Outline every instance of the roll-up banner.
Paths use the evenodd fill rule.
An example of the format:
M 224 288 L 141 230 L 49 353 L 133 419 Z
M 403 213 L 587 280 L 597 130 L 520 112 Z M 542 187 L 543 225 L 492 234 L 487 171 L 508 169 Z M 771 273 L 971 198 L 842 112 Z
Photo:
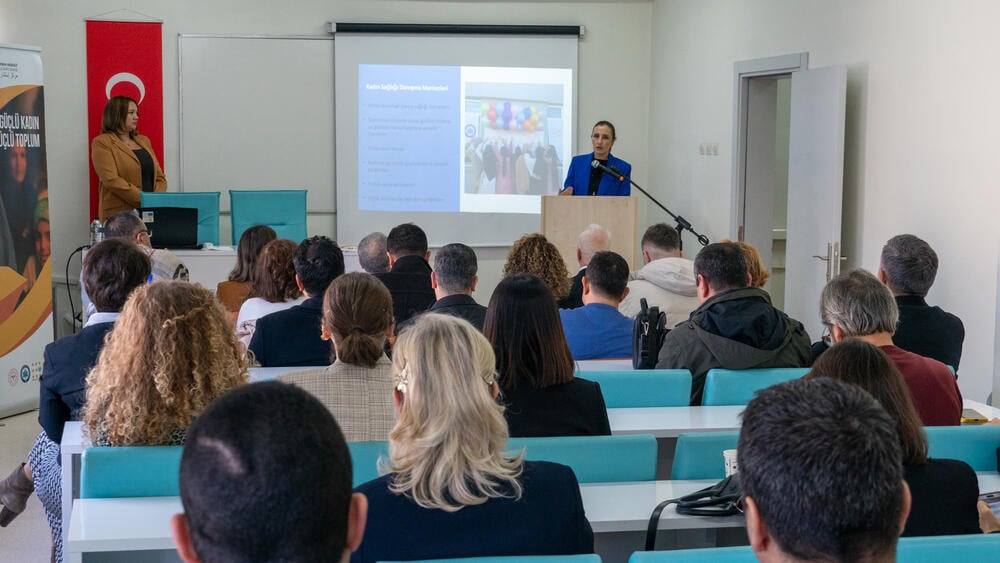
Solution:
M 44 346 L 53 340 L 49 207 L 46 164 L 42 65 L 40 48 L 0 43 L 0 378 L 0 418 L 36 408 L 38 401 L 38 383 L 42 370 Z

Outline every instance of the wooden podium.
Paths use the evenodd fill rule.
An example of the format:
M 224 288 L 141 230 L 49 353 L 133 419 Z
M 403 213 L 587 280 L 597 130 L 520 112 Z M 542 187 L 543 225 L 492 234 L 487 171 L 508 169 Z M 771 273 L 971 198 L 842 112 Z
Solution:
M 599 224 L 611 232 L 611 250 L 624 257 L 633 271 L 642 264 L 637 234 L 637 201 L 635 197 L 625 196 L 543 196 L 541 210 L 541 231 L 559 250 L 565 262 L 570 276 L 575 275 L 579 268 L 576 258 L 576 252 L 579 234 L 592 224 Z

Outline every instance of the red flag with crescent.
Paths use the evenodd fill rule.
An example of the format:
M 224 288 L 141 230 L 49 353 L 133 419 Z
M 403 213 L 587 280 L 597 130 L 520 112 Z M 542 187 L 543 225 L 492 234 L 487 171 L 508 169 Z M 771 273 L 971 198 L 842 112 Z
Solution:
M 101 133 L 103 108 L 111 96 L 123 95 L 135 99 L 139 106 L 138 132 L 148 137 L 159 162 L 165 168 L 163 149 L 163 99 L 162 24 L 157 22 L 101 21 L 86 21 L 86 34 L 89 138 L 87 142 L 89 156 L 90 141 Z M 88 157 L 88 167 L 90 171 L 90 219 L 98 217 L 98 180 Z

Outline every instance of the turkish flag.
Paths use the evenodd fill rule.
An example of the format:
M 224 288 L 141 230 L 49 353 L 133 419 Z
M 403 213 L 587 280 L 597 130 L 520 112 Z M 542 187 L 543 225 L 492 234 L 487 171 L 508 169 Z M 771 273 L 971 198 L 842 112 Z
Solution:
M 163 93 L 162 26 L 159 22 L 86 21 L 89 140 L 88 138 L 88 155 L 91 140 L 101 133 L 103 109 L 110 97 L 122 95 L 135 99 L 139 105 L 139 119 L 137 132 L 149 137 L 153 149 L 160 164 L 165 168 L 163 153 Z M 98 177 L 90 165 L 90 219 L 98 217 Z

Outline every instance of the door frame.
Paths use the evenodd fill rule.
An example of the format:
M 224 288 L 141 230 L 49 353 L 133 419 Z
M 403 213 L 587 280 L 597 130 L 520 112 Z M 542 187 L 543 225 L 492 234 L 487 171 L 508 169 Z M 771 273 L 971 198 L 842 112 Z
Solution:
M 732 169 L 731 200 L 731 238 L 738 240 L 742 239 L 740 229 L 745 206 L 746 188 L 747 134 L 748 127 L 749 83 L 750 78 L 788 74 L 808 69 L 808 52 L 798 53 L 734 62 L 734 97 L 733 139 L 734 155 Z

